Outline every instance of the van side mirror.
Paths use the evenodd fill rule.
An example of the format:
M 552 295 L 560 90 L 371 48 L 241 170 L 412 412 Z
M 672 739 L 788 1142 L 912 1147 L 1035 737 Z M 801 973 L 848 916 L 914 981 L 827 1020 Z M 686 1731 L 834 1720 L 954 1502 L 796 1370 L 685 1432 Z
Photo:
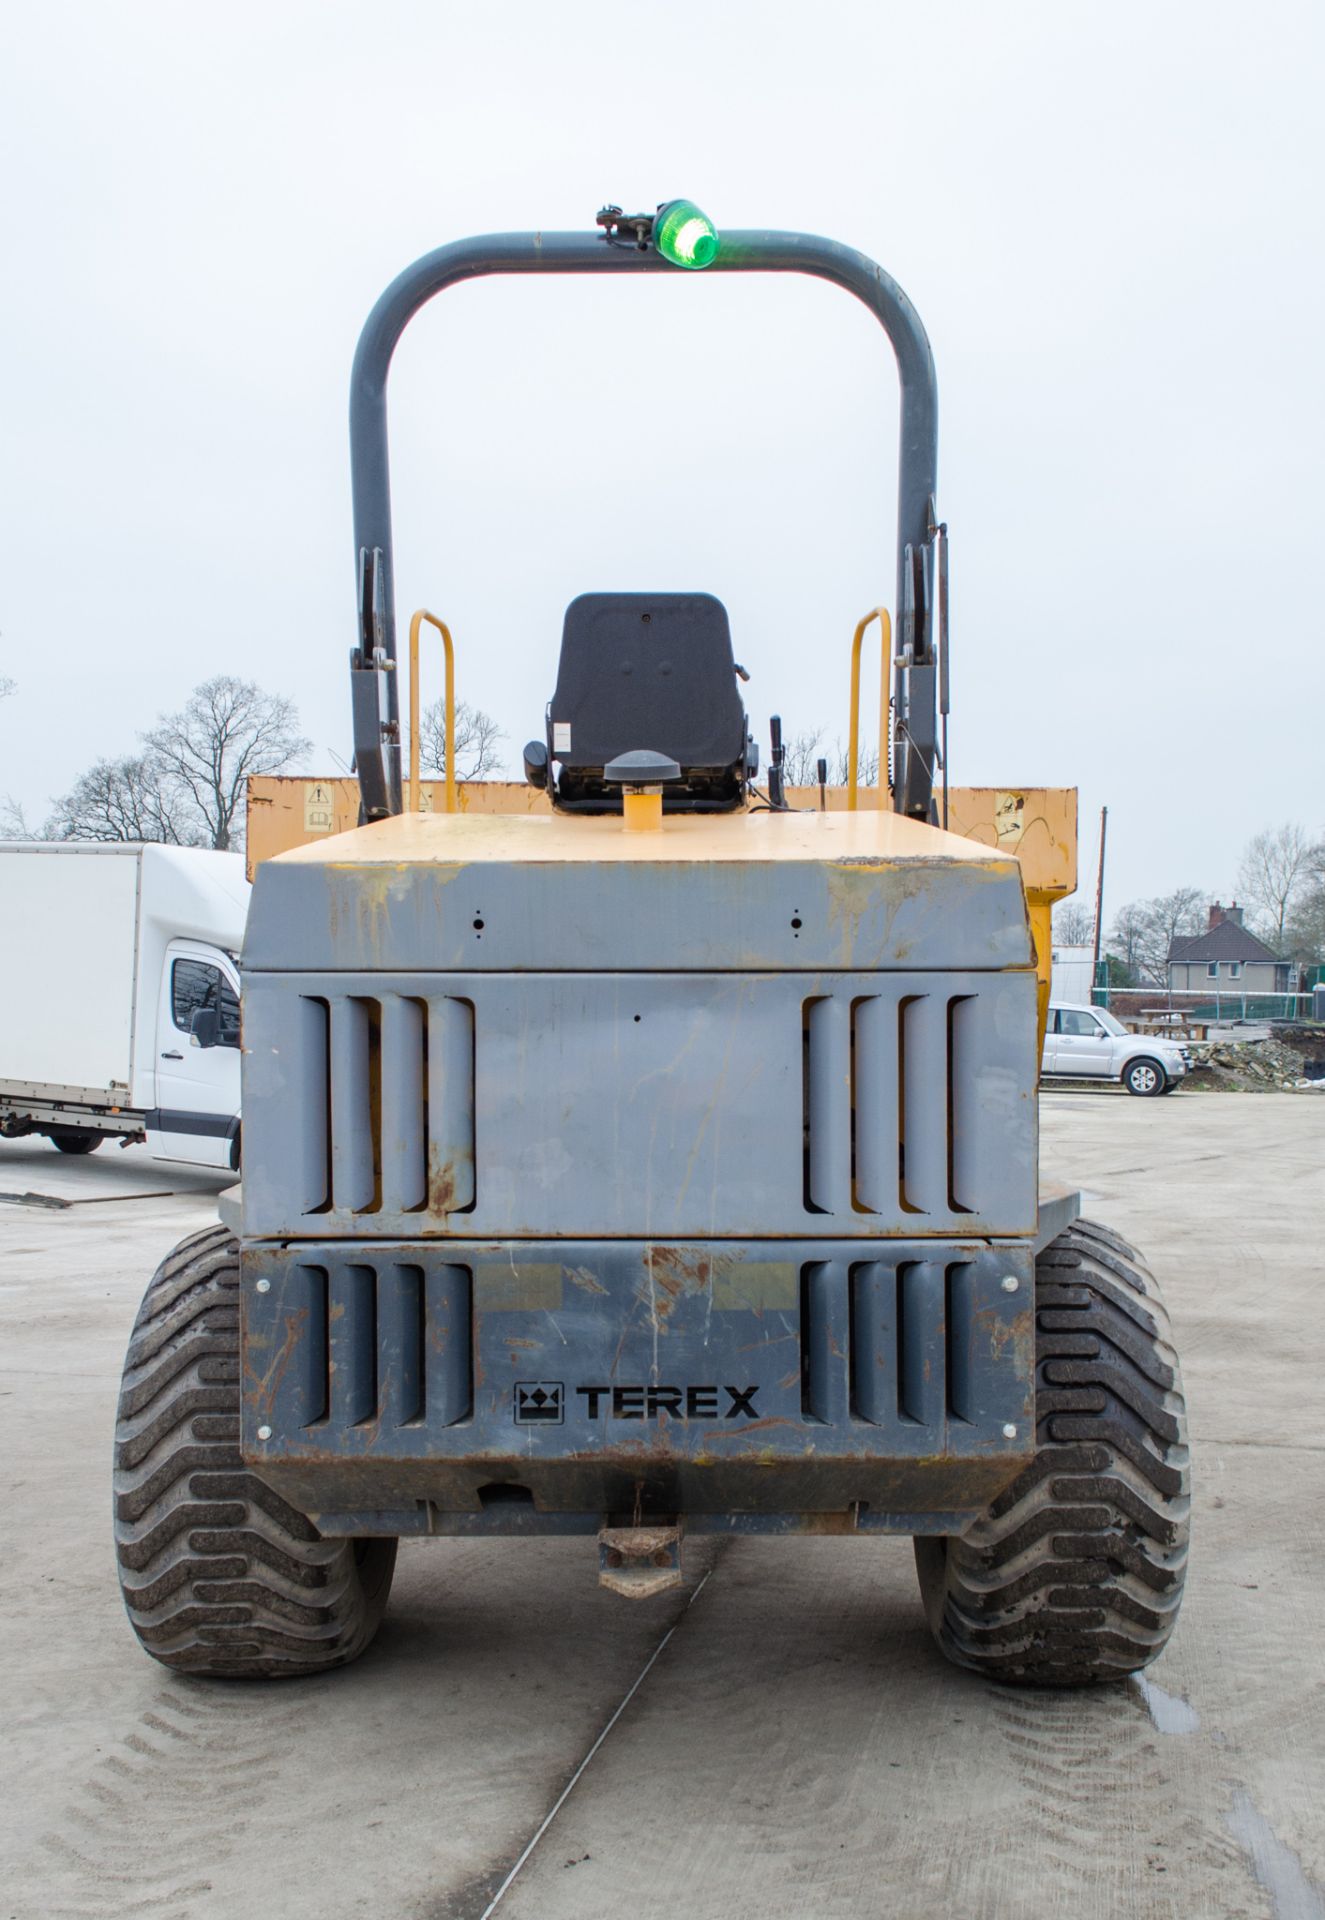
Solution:
M 202 1048 L 213 1048 L 218 1045 L 218 1032 L 219 1018 L 217 1010 L 213 1008 L 199 1008 L 192 1013 L 190 1024 L 191 1045 Z

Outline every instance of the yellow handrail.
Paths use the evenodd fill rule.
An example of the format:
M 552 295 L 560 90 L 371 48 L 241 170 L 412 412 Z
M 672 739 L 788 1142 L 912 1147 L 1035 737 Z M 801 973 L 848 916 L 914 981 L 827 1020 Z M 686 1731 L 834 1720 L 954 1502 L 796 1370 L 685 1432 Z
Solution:
M 848 762 L 848 810 L 857 811 L 859 732 L 860 662 L 863 637 L 868 626 L 877 618 L 880 623 L 881 655 L 879 758 L 879 785 L 881 793 L 885 782 L 885 775 L 891 655 L 891 625 L 888 610 L 879 605 L 862 617 L 856 626 L 852 646 Z
M 444 709 L 445 713 L 445 809 L 448 813 L 456 811 L 454 667 L 454 651 L 451 633 L 444 621 L 426 609 L 420 609 L 412 615 L 410 631 L 409 810 L 420 811 L 420 689 L 419 639 L 422 622 L 426 621 L 437 629 L 443 640 L 445 667 Z

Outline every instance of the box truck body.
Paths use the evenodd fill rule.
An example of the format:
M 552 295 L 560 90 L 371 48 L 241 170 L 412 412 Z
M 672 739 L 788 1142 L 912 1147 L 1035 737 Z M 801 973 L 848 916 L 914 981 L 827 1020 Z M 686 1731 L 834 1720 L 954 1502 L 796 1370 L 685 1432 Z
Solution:
M 241 855 L 156 845 L 13 843 L 0 846 L 0 896 L 7 933 L 0 943 L 0 1134 L 46 1133 L 67 1151 L 85 1152 L 109 1136 L 148 1140 L 159 1157 L 225 1167 L 236 1162 L 239 1120 L 238 952 L 242 942 L 249 892 Z

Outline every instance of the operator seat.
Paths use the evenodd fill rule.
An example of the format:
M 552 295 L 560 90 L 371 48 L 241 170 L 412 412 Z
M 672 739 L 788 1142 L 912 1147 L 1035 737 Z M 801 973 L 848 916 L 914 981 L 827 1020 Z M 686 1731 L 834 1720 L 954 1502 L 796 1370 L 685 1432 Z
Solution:
M 532 743 L 525 753 L 526 775 L 533 785 L 546 786 L 556 807 L 589 813 L 621 810 L 621 788 L 604 780 L 604 769 L 620 755 L 645 748 L 676 761 L 681 776 L 663 789 L 665 811 L 721 811 L 736 808 L 754 768 L 747 720 L 738 688 L 727 613 L 716 597 L 701 593 L 591 593 L 578 596 L 566 610 L 556 686 L 546 716 L 546 743 Z

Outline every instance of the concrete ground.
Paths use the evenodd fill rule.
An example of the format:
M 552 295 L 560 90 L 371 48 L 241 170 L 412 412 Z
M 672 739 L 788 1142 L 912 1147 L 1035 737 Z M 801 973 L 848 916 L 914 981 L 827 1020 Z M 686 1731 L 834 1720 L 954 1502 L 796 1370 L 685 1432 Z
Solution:
M 0 1143 L 0 1193 L 66 1197 L 64 1209 L 0 1200 L 0 1406 L 6 1476 L 0 1915 L 178 1920 L 483 1920 L 577 1920 L 907 1916 L 1307 1920 L 1325 1913 L 1325 1393 L 1325 1102 L 1308 1097 L 1185 1095 L 1154 1101 L 1061 1092 L 1042 1099 L 1046 1171 L 1090 1189 L 1090 1211 L 1136 1239 L 1164 1279 L 1187 1369 L 1194 1441 L 1195 1545 L 1186 1607 L 1172 1646 L 1145 1680 L 1082 1695 L 1007 1692 L 945 1666 L 925 1634 L 907 1541 L 743 1540 L 691 1553 L 688 1591 L 634 1606 L 597 1591 L 587 1545 L 407 1543 L 381 1637 L 358 1666 L 311 1682 L 228 1686 L 175 1680 L 139 1653 L 120 1611 L 109 1545 L 108 1455 L 121 1354 L 144 1281 L 171 1244 L 209 1220 L 220 1179 L 157 1167 L 139 1149 L 65 1160 L 40 1143 Z

